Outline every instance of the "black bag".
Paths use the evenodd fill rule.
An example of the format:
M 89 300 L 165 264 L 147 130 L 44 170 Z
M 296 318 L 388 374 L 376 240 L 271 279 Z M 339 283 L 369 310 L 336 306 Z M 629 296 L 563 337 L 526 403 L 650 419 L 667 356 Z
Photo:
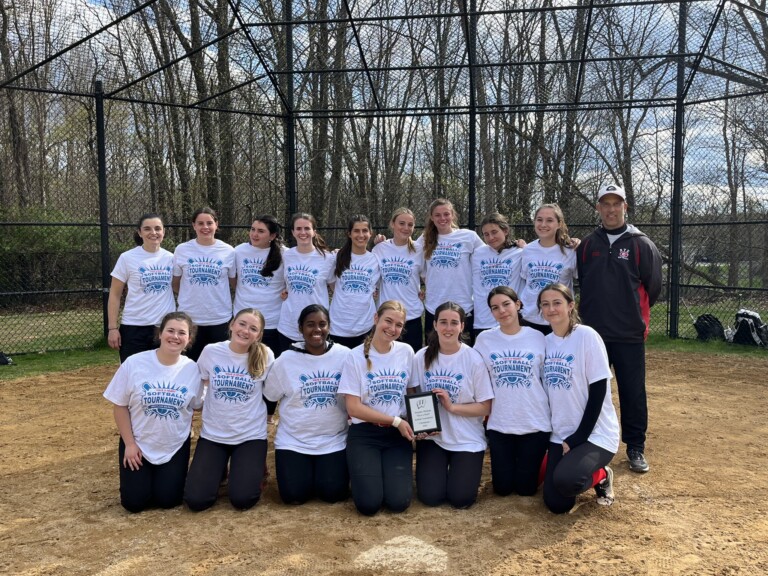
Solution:
M 761 319 L 758 313 L 745 309 L 741 309 L 736 313 L 734 329 L 735 330 L 732 342 L 738 344 L 757 346 L 766 346 L 768 343 L 764 340 L 763 336 L 766 332 L 766 328 Z
M 13 365 L 13 360 L 1 351 L 0 352 L 0 365 Z
M 696 330 L 698 339 L 703 341 L 716 340 L 725 341 L 725 332 L 722 324 L 717 317 L 711 314 L 702 314 L 694 321 L 694 327 Z

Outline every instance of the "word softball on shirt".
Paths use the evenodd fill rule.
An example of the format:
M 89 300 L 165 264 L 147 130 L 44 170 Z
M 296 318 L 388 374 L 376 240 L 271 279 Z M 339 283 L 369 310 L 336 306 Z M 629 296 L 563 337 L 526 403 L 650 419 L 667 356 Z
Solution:
M 295 266 L 288 266 L 286 270 L 286 282 L 292 292 L 303 294 L 311 294 L 317 281 L 319 270 L 309 267 L 301 265 Z
M 552 355 L 547 355 L 545 359 L 543 371 L 545 385 L 555 389 L 561 388 L 567 390 L 571 390 L 571 376 L 573 368 L 574 355 L 568 354 L 557 353 Z
M 300 383 L 300 395 L 304 408 L 323 409 L 337 406 L 337 393 L 342 372 L 320 371 L 308 375 L 304 374 L 299 376 Z
M 461 257 L 461 249 L 463 245 L 462 243 L 450 244 L 452 243 L 439 243 L 432 254 L 429 265 L 440 268 L 458 268 Z
M 371 292 L 371 280 L 373 273 L 373 269 L 351 265 L 348 269 L 343 272 L 341 278 L 341 290 L 347 293 L 366 293 Z
M 250 399 L 254 389 L 254 384 L 253 379 L 246 369 L 238 366 L 217 366 L 213 367 L 213 376 L 211 380 L 211 385 L 215 399 L 236 403 L 245 403 Z
M 386 369 L 378 372 L 367 372 L 366 377 L 368 381 L 367 389 L 371 398 L 370 403 L 371 407 L 382 405 L 399 404 L 405 391 L 408 379 L 408 375 L 406 371 L 399 371 Z
M 223 265 L 223 261 L 204 257 L 202 258 L 192 258 L 188 259 L 188 271 L 190 279 L 190 283 L 194 285 L 213 286 L 218 285 Z
M 165 292 L 171 287 L 172 271 L 172 266 L 154 266 L 146 267 L 140 266 L 138 270 L 140 274 L 140 284 L 144 294 L 160 294 Z
M 501 352 L 494 352 L 489 355 L 492 362 L 492 371 L 496 385 L 500 387 L 504 386 L 513 388 L 520 387 L 530 388 L 532 384 L 533 362 L 535 358 L 534 354 L 529 352 L 513 351 L 503 351 Z
M 175 420 L 180 419 L 180 409 L 185 405 L 185 397 L 188 390 L 185 386 L 178 387 L 169 382 L 157 382 L 153 384 L 149 382 L 145 382 L 141 385 L 144 392 L 142 395 L 142 403 L 145 415 L 163 419 L 169 418 Z
M 455 374 L 449 370 L 438 369 L 438 370 L 425 372 L 425 391 L 431 391 L 434 389 L 444 389 L 449 395 L 451 402 L 456 403 L 458 399 L 461 388 L 460 382 L 465 378 L 462 374 Z
M 564 268 L 564 264 L 548 261 L 528 262 L 528 282 L 530 286 L 539 291 L 550 284 L 559 281 L 561 272 Z
M 261 273 L 265 264 L 264 259 L 259 258 L 255 259 L 244 258 L 240 274 L 242 285 L 260 288 L 265 288 L 269 286 L 270 280 L 271 279 L 263 277 Z
M 506 285 L 511 275 L 513 263 L 511 259 L 492 258 L 481 260 L 480 271 L 482 286 L 486 288 L 493 288 L 502 285 Z
M 381 261 L 381 273 L 385 283 L 395 285 L 401 285 L 405 286 L 409 284 L 411 271 L 415 263 L 414 259 L 409 259 L 397 257 L 391 258 L 383 258 Z

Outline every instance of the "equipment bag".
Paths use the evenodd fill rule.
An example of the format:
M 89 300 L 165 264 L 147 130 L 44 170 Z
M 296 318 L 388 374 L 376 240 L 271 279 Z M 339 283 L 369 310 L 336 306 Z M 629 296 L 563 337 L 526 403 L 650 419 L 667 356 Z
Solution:
M 735 316 L 734 333 L 732 342 L 738 344 L 757 346 L 766 346 L 766 342 L 761 334 L 765 333 L 766 329 L 758 313 L 745 309 L 740 309 Z
M 694 321 L 694 327 L 696 330 L 698 339 L 703 341 L 716 340 L 725 340 L 725 330 L 718 318 L 711 314 L 702 314 Z

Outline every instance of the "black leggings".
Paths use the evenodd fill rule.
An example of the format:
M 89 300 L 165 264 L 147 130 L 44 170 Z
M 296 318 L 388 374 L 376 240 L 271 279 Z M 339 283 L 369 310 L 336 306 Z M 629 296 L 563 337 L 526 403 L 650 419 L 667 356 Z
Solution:
M 155 339 L 157 327 L 153 326 L 142 326 L 121 324 L 119 328 L 121 343 L 119 351 L 119 355 L 121 363 L 131 356 L 138 353 L 155 349 L 159 346 L 159 342 Z
M 184 500 L 191 511 L 201 511 L 211 507 L 217 499 L 219 486 L 226 473 L 227 464 L 229 461 L 228 489 L 230 502 L 236 509 L 247 510 L 257 503 L 261 495 L 261 484 L 264 478 L 267 448 L 267 440 L 252 440 L 234 445 L 223 444 L 199 438 L 184 489 Z
M 406 321 L 403 331 L 399 339 L 398 340 L 409 344 L 415 352 L 419 351 L 423 346 L 423 333 L 422 316 Z
M 615 454 L 608 451 L 589 442 L 586 442 L 570 450 L 567 454 L 563 455 L 562 443 L 549 443 L 547 467 L 544 484 L 544 503 L 553 512 L 559 514 L 568 512 L 573 508 L 577 496 L 593 487 L 593 474 L 597 471 L 609 464 Z
M 275 464 L 278 487 L 281 499 L 287 504 L 302 504 L 315 497 L 326 502 L 333 503 L 345 500 L 349 494 L 349 477 L 345 450 L 321 455 L 311 455 L 285 449 L 277 449 L 275 453 Z
M 413 470 L 412 466 L 413 452 L 411 442 L 405 439 L 395 427 L 381 427 L 368 423 L 350 425 L 347 447 L 347 457 L 351 481 L 352 496 L 357 510 L 364 515 L 373 515 L 384 506 L 394 512 L 401 512 L 409 507 L 412 496 Z
M 229 321 L 222 324 L 216 325 L 197 326 L 197 332 L 194 341 L 189 349 L 187 350 L 186 355 L 193 360 L 197 361 L 204 347 L 208 344 L 226 341 L 229 337 Z
M 484 452 L 448 451 L 430 440 L 417 441 L 416 482 L 418 500 L 428 506 L 437 506 L 447 501 L 455 508 L 467 508 L 476 502 L 482 471 Z
M 190 449 L 190 439 L 189 437 L 167 463 L 155 465 L 142 458 L 142 464 L 136 471 L 122 464 L 125 453 L 125 444 L 121 437 L 118 450 L 119 460 L 120 492 L 121 505 L 130 512 L 135 513 L 140 512 L 150 507 L 169 508 L 181 505 L 189 461 Z
M 540 467 L 549 445 L 550 432 L 537 432 L 521 435 L 507 434 L 494 430 L 488 430 L 487 435 L 490 449 L 492 482 L 494 491 L 497 495 L 505 496 L 514 493 L 524 496 L 530 496 L 535 494 L 538 488 Z

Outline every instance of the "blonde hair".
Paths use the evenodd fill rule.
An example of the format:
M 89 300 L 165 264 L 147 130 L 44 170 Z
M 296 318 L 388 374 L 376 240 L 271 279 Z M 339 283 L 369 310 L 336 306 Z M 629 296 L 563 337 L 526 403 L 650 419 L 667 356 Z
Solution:
M 555 243 L 560 246 L 561 253 L 565 254 L 565 248 L 569 247 L 571 243 L 571 239 L 568 233 L 568 228 L 565 222 L 562 210 L 558 205 L 554 203 L 541 205 L 534 214 L 534 222 L 539 212 L 543 209 L 552 209 L 558 222 L 558 227 L 555 233 Z
M 424 258 L 428 260 L 437 246 L 437 241 L 438 233 L 437 228 L 431 218 L 433 210 L 439 206 L 449 206 L 452 212 L 452 226 L 458 229 L 458 218 L 453 204 L 447 198 L 438 198 L 431 203 L 428 209 L 423 236 L 424 238 Z
M 415 219 L 415 215 L 411 209 L 404 207 L 400 207 L 395 210 L 392 214 L 390 221 L 390 228 L 394 233 L 393 225 L 397 217 L 401 215 L 406 215 L 410 216 Z M 412 238 L 408 237 L 407 244 L 409 253 L 413 253 L 416 251 L 415 244 Z
M 388 311 L 394 311 L 402 313 L 404 317 L 407 317 L 407 312 L 403 304 L 396 300 L 389 300 L 382 303 L 376 311 L 376 316 L 379 320 L 383 314 Z M 370 359 L 369 354 L 376 328 L 376 323 L 372 328 L 365 338 L 363 345 L 363 351 L 366 362 L 366 366 L 368 370 L 372 370 L 372 363 Z
M 231 338 L 232 324 L 241 316 L 247 314 L 253 315 L 259 320 L 261 328 L 259 339 L 251 344 L 248 349 L 247 368 L 249 373 L 252 378 L 258 378 L 264 375 L 267 366 L 268 354 L 268 348 L 261 341 L 265 324 L 265 320 L 262 313 L 254 308 L 245 308 L 238 312 L 230 323 L 229 330 Z

